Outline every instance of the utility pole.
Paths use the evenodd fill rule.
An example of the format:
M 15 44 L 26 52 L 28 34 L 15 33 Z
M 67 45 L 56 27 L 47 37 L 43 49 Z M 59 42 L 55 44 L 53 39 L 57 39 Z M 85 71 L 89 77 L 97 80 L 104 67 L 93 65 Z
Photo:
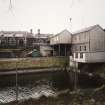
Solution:
M 77 63 L 74 59 L 74 56 L 73 58 L 74 62 L 73 60 L 74 64 L 74 68 L 73 73 L 74 71 L 74 75 L 73 82 L 74 80 L 73 86 L 74 84 L 74 90 L 77 91 L 77 83 L 78 79 L 77 74 L 78 76 L 77 72 L 78 68 L 78 61 Z M 70 31 L 72 31 L 72 18 L 68 19 L 70 20 L 70 28 L 71 26 Z M 71 44 L 72 42 L 72 37 L 71 39 Z

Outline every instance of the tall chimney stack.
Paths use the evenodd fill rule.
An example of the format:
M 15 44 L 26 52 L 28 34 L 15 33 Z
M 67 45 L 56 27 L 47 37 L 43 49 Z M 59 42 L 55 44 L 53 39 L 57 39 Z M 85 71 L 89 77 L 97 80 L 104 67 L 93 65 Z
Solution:
M 40 29 L 38 29 L 38 35 L 40 35 Z

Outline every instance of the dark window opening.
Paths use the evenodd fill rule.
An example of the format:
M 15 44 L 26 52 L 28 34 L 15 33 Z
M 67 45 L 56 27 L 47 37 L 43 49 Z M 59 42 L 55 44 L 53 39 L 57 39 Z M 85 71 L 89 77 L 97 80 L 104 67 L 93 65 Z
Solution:
M 22 39 L 19 41 L 19 45 L 22 46 L 23 46 L 24 43 Z
M 80 58 L 83 58 L 83 53 L 80 53 Z
M 86 46 L 84 46 L 84 50 L 86 51 Z
M 80 52 L 81 50 L 81 45 L 80 47 Z

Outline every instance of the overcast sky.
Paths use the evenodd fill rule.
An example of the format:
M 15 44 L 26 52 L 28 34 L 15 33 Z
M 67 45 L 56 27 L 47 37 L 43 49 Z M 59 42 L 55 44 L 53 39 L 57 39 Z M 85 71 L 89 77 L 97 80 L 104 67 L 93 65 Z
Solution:
M 24 30 L 29 31 L 31 27 L 36 34 L 38 28 L 40 28 L 42 33 L 57 33 L 65 29 L 67 29 L 70 31 L 75 31 L 80 29 L 86 27 L 97 24 L 100 24 L 104 29 L 105 27 L 105 0 L 11 0 L 12 2 L 12 8 L 9 8 L 9 0 L 0 0 L 0 30 Z M 72 18 L 71 22 L 70 23 L 70 18 Z

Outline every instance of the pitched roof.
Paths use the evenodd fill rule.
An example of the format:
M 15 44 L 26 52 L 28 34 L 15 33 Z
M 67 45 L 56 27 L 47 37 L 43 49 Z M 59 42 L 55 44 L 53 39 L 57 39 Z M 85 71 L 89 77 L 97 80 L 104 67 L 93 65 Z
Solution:
M 39 33 L 41 34 L 35 34 L 35 38 L 40 38 L 38 37 L 43 38 L 49 38 L 53 36 L 53 34 L 43 34 Z
M 57 34 L 51 37 L 52 38 L 58 36 L 62 34 L 67 35 L 68 32 L 71 36 L 71 33 L 66 29 Z
M 12 36 L 19 37 L 34 37 L 33 34 L 30 33 L 26 31 L 0 31 L 0 36 L 3 35 L 5 36 L 3 37 L 14 37 Z
M 89 26 L 91 27 L 84 28 L 78 31 L 74 32 L 73 31 L 73 35 L 78 34 L 83 32 L 87 32 L 95 28 L 96 27 L 100 27 L 101 29 L 103 28 L 99 25 L 95 25 L 93 26 Z

